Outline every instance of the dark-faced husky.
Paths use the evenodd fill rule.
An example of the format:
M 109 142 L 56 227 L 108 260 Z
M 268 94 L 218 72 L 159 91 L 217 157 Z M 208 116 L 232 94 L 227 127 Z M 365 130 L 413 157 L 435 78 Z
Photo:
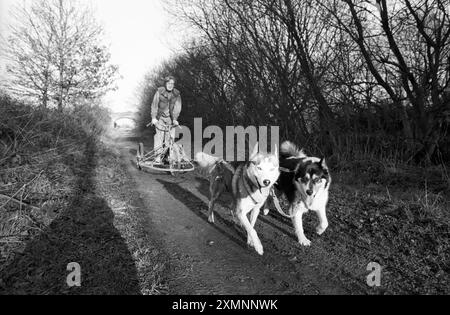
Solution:
M 302 219 L 303 214 L 311 210 L 317 214 L 319 219 L 319 224 L 315 231 L 320 235 L 328 228 L 328 222 L 326 214 L 326 209 L 329 193 L 328 193 L 331 182 L 331 177 L 324 158 L 307 157 L 302 150 L 292 143 L 288 141 L 282 144 L 280 148 L 280 167 L 281 173 L 275 187 L 280 192 L 286 196 L 289 203 L 289 216 L 292 220 L 300 244 L 304 246 L 310 246 L 311 242 L 304 234 Z
M 214 205 L 216 201 L 223 192 L 227 191 L 231 193 L 233 197 L 232 214 L 237 218 L 239 223 L 244 227 L 247 233 L 247 242 L 249 246 L 254 247 L 258 254 L 263 255 L 263 247 L 254 227 L 262 206 L 263 206 L 271 190 L 279 175 L 279 159 L 277 151 L 272 154 L 266 154 L 258 152 L 258 143 L 255 147 L 247 162 L 227 162 L 222 159 L 211 156 L 202 152 L 196 153 L 196 161 L 201 169 L 208 177 L 210 184 L 210 192 L 209 211 L 208 218 L 209 222 L 214 223 Z M 250 212 L 250 220 L 247 218 Z

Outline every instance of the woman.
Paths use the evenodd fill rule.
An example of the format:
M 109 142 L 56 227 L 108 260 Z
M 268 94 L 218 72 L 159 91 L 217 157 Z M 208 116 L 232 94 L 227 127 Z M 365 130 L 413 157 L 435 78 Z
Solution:
M 162 87 L 158 88 L 157 92 L 155 93 L 151 108 L 152 122 L 156 129 L 156 133 L 154 137 L 154 149 L 161 147 L 164 143 L 170 139 L 170 136 L 175 136 L 175 129 L 173 128 L 168 132 L 170 126 L 179 126 L 178 119 L 181 112 L 182 104 L 180 92 L 175 87 L 175 79 L 173 76 L 169 76 L 164 79 L 165 85 Z

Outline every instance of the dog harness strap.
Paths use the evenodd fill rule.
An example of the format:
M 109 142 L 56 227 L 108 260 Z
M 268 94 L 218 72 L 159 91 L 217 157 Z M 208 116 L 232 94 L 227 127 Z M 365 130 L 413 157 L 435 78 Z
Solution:
M 247 182 L 244 177 L 245 176 L 254 184 L 253 182 L 248 175 L 249 174 L 244 174 L 243 170 L 243 166 L 242 169 L 243 175 L 241 178 L 242 182 L 247 194 L 248 194 L 253 201 L 254 202 L 258 204 L 264 201 L 264 197 L 260 186 L 258 182 L 257 183 L 255 186 L 259 192 L 259 196 L 262 198 L 259 198 L 255 199 L 254 193 L 253 195 L 251 188 Z M 256 200 L 259 199 L 261 200 Z
M 239 192 L 239 182 L 238 184 L 239 176 L 241 175 L 239 175 L 242 171 L 242 165 L 238 166 L 232 178 L 232 183 L 231 183 L 233 195 L 234 195 L 237 197 L 238 197 L 240 193 Z
M 221 158 L 220 163 L 221 163 L 229 170 L 234 174 L 236 171 L 233 166 L 229 163 L 222 159 Z
M 273 199 L 276 210 L 283 216 L 287 218 L 291 219 L 295 216 L 291 215 L 293 216 L 287 215 L 282 209 L 279 200 L 274 191 L 272 187 L 270 193 Z
M 234 174 L 236 173 L 236 171 L 233 166 L 224 160 L 223 159 L 219 159 L 214 165 L 209 172 L 210 173 L 212 173 L 216 167 L 220 164 L 222 165 L 229 170 Z

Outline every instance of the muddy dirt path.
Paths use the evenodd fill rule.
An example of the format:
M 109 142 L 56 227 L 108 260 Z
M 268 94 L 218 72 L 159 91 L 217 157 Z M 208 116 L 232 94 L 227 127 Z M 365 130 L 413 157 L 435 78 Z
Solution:
M 273 213 L 258 220 L 256 227 L 266 251 L 262 257 L 247 247 L 243 230 L 235 225 L 227 207 L 230 203 L 230 196 L 224 196 L 217 206 L 217 217 L 215 226 L 207 222 L 208 182 L 193 171 L 176 178 L 156 172 L 143 172 L 136 169 L 134 162 L 137 143 L 143 139 L 122 133 L 115 134 L 114 144 L 121 153 L 121 158 L 128 163 L 128 171 L 134 180 L 141 199 L 147 208 L 145 212 L 148 216 L 149 231 L 169 257 L 169 273 L 167 277 L 170 294 L 344 294 L 349 293 L 339 281 L 338 277 L 322 266 L 326 265 L 327 252 L 316 252 L 311 255 L 309 249 L 300 247 L 297 243 L 290 223 Z M 151 144 L 148 140 L 145 145 L 148 149 Z M 312 237 L 312 241 L 318 241 L 318 237 Z

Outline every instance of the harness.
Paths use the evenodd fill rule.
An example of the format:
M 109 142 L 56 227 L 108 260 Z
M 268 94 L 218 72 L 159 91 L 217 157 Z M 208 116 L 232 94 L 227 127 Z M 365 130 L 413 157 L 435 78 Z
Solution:
M 271 195 L 274 202 L 275 207 L 276 209 L 279 213 L 281 215 L 284 217 L 291 219 L 295 216 L 292 215 L 292 216 L 285 213 L 282 209 L 278 198 L 275 193 L 273 187 L 270 192 L 270 196 Z
M 224 160 L 223 159 L 219 159 L 209 171 L 208 173 L 211 174 L 218 165 L 222 165 L 231 172 L 232 176 L 230 177 L 232 178 L 231 181 L 232 182 L 236 171 L 233 166 Z M 216 176 L 214 180 L 218 180 L 224 177 L 224 176 L 223 172 L 220 172 L 220 174 Z M 230 188 L 227 182 L 225 179 L 224 183 L 228 190 L 231 191 L 232 191 L 232 183 Z
M 209 172 L 210 173 L 212 173 L 215 168 L 220 164 L 222 164 L 224 166 L 234 174 L 235 174 L 236 171 L 232 165 L 227 162 L 223 159 L 219 159 L 211 169 Z
M 256 179 L 257 178 L 253 179 L 248 176 L 248 174 L 244 174 L 245 166 L 247 165 L 243 164 L 238 166 L 234 173 L 232 180 L 232 191 L 235 196 L 237 196 L 241 193 L 239 190 L 239 185 L 243 185 L 242 186 L 244 190 L 243 192 L 247 194 L 252 200 L 256 204 L 262 203 L 268 198 L 264 196 L 263 188 Z M 256 189 L 256 191 L 252 190 L 252 188 L 249 184 L 249 181 Z
M 291 219 L 295 216 L 293 215 L 289 215 L 285 213 L 281 207 L 279 200 L 275 193 L 274 188 L 272 188 L 270 194 L 274 202 L 275 207 L 276 209 L 279 213 L 281 215 L 284 217 Z M 279 168 L 280 172 L 289 173 L 295 173 L 295 171 L 286 168 L 280 167 Z M 306 207 L 306 204 L 303 200 L 303 202 Z M 308 210 L 310 209 L 308 208 L 307 208 Z
M 232 165 L 222 159 L 217 161 L 214 167 L 209 171 L 211 172 L 220 164 L 224 166 L 233 173 L 232 182 L 231 184 L 232 192 L 236 197 L 238 194 L 238 181 L 240 180 L 245 191 L 250 197 L 254 203 L 258 204 L 264 202 L 266 198 L 265 198 L 263 193 L 262 188 L 257 180 L 255 181 L 252 180 L 247 176 L 251 183 L 253 183 L 259 193 L 258 195 L 260 198 L 256 197 L 248 183 L 245 179 L 243 175 L 245 164 L 238 166 L 236 170 Z M 292 219 L 293 217 L 286 214 L 282 209 L 279 200 L 274 191 L 274 187 L 271 187 L 269 194 L 273 198 L 275 207 L 278 212 L 284 217 Z M 293 172 L 288 169 L 280 168 L 280 171 L 285 172 Z
M 262 191 L 262 188 L 257 179 L 253 180 L 247 175 L 249 174 L 244 174 L 244 165 L 241 165 L 242 171 L 241 181 L 246 192 L 255 203 L 261 203 L 265 201 L 266 197 L 264 197 L 264 195 Z M 244 177 L 245 175 L 257 190 L 259 192 L 258 196 L 261 198 L 254 198 L 257 197 L 252 191 L 248 181 L 247 182 Z

